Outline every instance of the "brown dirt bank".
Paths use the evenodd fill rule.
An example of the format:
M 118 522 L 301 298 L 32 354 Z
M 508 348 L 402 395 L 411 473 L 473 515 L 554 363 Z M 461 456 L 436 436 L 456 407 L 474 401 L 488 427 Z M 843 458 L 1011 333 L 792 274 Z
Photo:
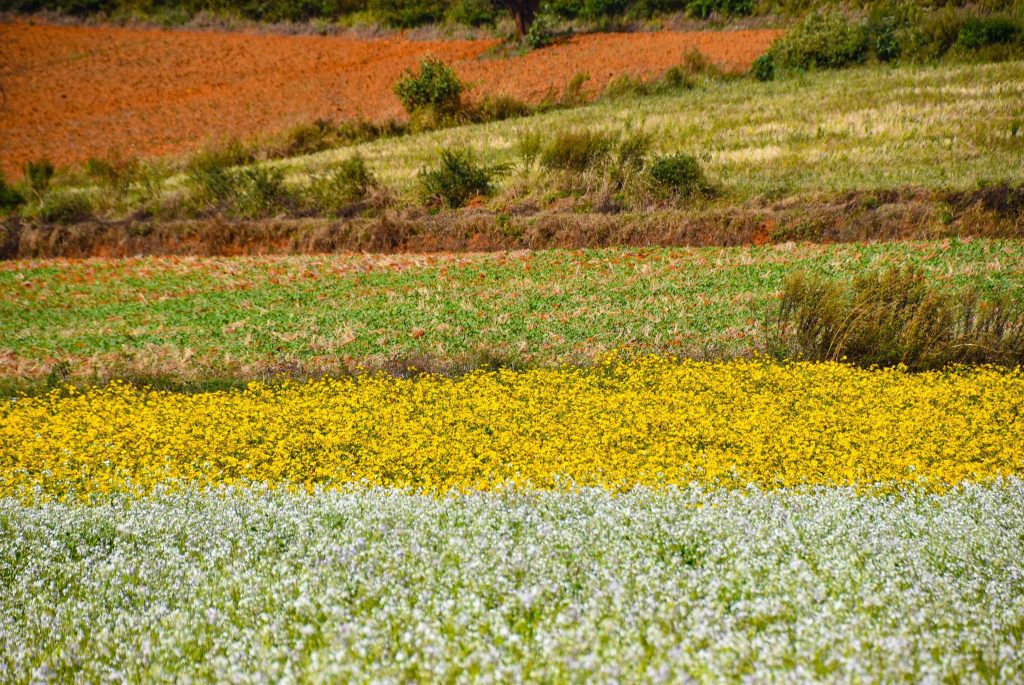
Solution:
M 745 71 L 781 32 L 772 30 L 713 32 L 673 32 L 581 35 L 555 46 L 508 59 L 481 58 L 496 40 L 414 41 L 402 36 L 368 39 L 339 36 L 302 36 L 33 24 L 21 21 L 0 24 L 0 168 L 7 176 L 17 175 L 26 160 L 44 156 L 59 164 L 82 162 L 90 157 L 147 157 L 188 152 L 213 139 L 271 133 L 320 117 L 343 119 L 360 116 L 375 119 L 400 115 L 401 109 L 391 90 L 393 82 L 422 56 L 430 53 L 452 64 L 464 79 L 474 84 L 473 95 L 506 94 L 536 102 L 552 87 L 562 88 L 577 71 L 590 73 L 589 89 L 599 89 L 617 74 L 656 74 L 678 63 L 695 48 L 726 70 Z
M 803 241 L 832 243 L 978 236 L 1024 238 L 1024 187 L 995 186 L 969 192 L 933 191 L 909 188 L 900 190 L 845 193 L 833 196 L 698 210 L 665 210 L 635 214 L 587 214 L 544 212 L 509 217 L 474 209 L 431 215 L 420 213 L 390 213 L 380 217 L 343 220 L 313 219 L 278 219 L 259 221 L 234 221 L 222 218 L 161 222 L 157 221 L 91 222 L 66 226 L 34 224 L 11 219 L 0 228 L 0 259 L 107 257 L 147 255 L 244 255 L 362 251 L 380 253 L 473 251 L 616 246 L 728 246 Z

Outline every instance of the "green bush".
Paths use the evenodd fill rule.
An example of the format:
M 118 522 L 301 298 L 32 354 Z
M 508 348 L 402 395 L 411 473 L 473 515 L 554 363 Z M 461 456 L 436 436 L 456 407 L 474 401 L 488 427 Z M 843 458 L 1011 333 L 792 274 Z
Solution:
M 41 220 L 51 223 L 69 224 L 87 220 L 94 216 L 94 210 L 93 205 L 88 196 L 81 192 L 60 190 L 54 190 L 46 193 L 41 202 L 38 209 L 38 215 Z
M 234 195 L 234 176 L 232 170 L 236 163 L 234 154 L 223 154 L 221 150 L 206 150 L 192 157 L 186 169 L 186 183 L 190 189 L 194 200 L 201 205 L 209 207 L 220 207 L 228 202 Z
M 396 28 L 410 28 L 424 24 L 438 22 L 444 17 L 448 7 L 444 0 L 368 0 L 367 8 L 374 17 L 385 25 Z
M 543 149 L 540 158 L 541 165 L 548 169 L 565 171 L 582 172 L 594 166 L 604 162 L 615 146 L 616 138 L 613 134 L 600 131 L 581 130 L 583 131 L 561 131 Z
M 878 15 L 869 19 L 864 29 L 869 52 L 873 54 L 882 62 L 888 62 L 898 59 L 901 55 L 903 50 L 900 35 L 902 27 L 897 17 L 890 15 Z
M 5 179 L 0 175 L 0 212 L 9 212 L 16 209 L 25 202 L 25 199 L 19 191 L 7 184 Z
M 707 19 L 714 14 L 719 15 L 741 16 L 750 15 L 754 9 L 754 0 L 690 0 L 686 5 L 686 11 L 693 16 L 703 19 Z
M 963 20 L 953 8 L 948 7 L 937 11 L 929 12 L 921 17 L 905 30 L 901 46 L 901 54 L 920 60 L 929 60 L 938 58 L 947 53 L 957 41 Z
M 494 189 L 494 178 L 505 171 L 505 167 L 489 167 L 478 163 L 473 153 L 467 150 L 454 150 L 446 149 L 441 152 L 437 165 L 431 168 L 424 168 L 420 171 L 418 179 L 423 200 L 428 205 L 440 205 L 447 208 L 457 208 L 462 206 L 472 197 L 490 195 Z
M 311 123 L 298 125 L 285 132 L 279 148 L 274 156 L 291 157 L 311 154 L 332 148 L 345 143 L 339 141 L 338 130 L 332 121 L 325 119 L 317 119 Z
M 772 45 L 770 50 L 773 73 L 797 69 L 833 69 L 864 62 L 870 53 L 867 36 L 863 26 L 850 21 L 840 13 L 834 12 L 827 14 L 812 13 Z
M 957 363 L 988 363 L 1014 365 L 1024 363 L 1024 310 L 1009 298 L 986 298 L 976 289 L 967 289 L 954 294 L 930 285 L 919 268 L 909 267 L 893 269 L 860 277 L 848 286 L 802 273 L 796 273 L 787 279 L 777 312 L 768 327 L 768 347 L 776 356 L 798 360 L 835 361 L 844 360 L 864 367 L 904 365 L 915 371 L 934 369 Z
M 666 70 L 659 81 L 655 86 L 655 92 L 671 92 L 691 89 L 695 86 L 695 82 L 691 73 L 684 66 L 673 66 Z
M 193 202 L 201 209 L 221 211 L 248 218 L 264 217 L 293 206 L 292 198 L 284 183 L 284 171 L 259 164 L 237 168 L 236 160 L 249 158 L 242 148 L 233 143 L 225 147 L 208 150 L 194 156 L 186 169 L 186 184 L 191 190 Z
M 447 11 L 447 19 L 454 23 L 477 27 L 494 25 L 500 15 L 500 11 L 496 5 L 488 0 L 453 0 Z
M 55 169 L 52 163 L 46 158 L 27 162 L 24 167 L 24 175 L 29 188 L 34 195 L 39 199 L 46 192 L 55 173 Z
M 585 20 L 593 22 L 603 19 L 622 16 L 625 12 L 629 5 L 629 0 L 582 0 L 579 17 Z
M 362 156 L 357 154 L 350 158 L 327 167 L 314 175 L 309 186 L 308 195 L 316 211 L 334 215 L 342 213 L 353 204 L 364 199 L 375 180 L 373 175 Z
M 291 196 L 284 184 L 284 173 L 282 169 L 261 165 L 253 165 L 232 172 L 231 177 L 232 194 L 230 198 L 231 204 L 230 209 L 239 216 L 250 218 L 266 217 L 288 209 L 293 204 Z
M 955 46 L 973 50 L 994 45 L 1005 45 L 1017 43 L 1024 39 L 1024 30 L 1020 23 L 1004 17 L 971 17 L 965 21 L 959 30 Z
M 539 49 L 551 45 L 555 40 L 557 24 L 558 20 L 546 7 L 542 7 L 540 12 L 535 15 L 533 20 L 530 25 L 525 36 L 525 42 L 532 49 Z
M 649 171 L 652 180 L 660 187 L 676 195 L 685 196 L 706 192 L 709 186 L 699 162 L 694 156 L 683 153 L 678 153 L 656 158 L 651 165 Z
M 461 96 L 465 86 L 451 68 L 442 61 L 429 56 L 420 60 L 418 72 L 408 68 L 395 85 L 394 91 L 408 113 L 412 114 L 418 110 L 429 107 L 434 108 L 443 114 L 455 114 L 461 109 Z
M 755 78 L 760 81 L 770 81 L 774 79 L 775 75 L 775 63 L 774 54 L 769 51 L 755 59 L 752 68 L 752 72 Z

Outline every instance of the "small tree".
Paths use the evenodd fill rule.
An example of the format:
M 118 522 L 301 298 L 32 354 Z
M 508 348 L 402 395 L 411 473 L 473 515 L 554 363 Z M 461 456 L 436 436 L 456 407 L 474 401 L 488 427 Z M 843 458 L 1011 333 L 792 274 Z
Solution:
M 540 2 L 540 0 L 492 0 L 496 6 L 506 9 L 512 18 L 515 24 L 517 35 L 522 38 L 526 36 L 537 14 Z
M 394 91 L 406 110 L 410 114 L 427 107 L 432 107 L 442 114 L 452 114 L 457 112 L 461 105 L 461 96 L 464 86 L 451 67 L 431 55 L 420 59 L 419 72 L 407 68 L 394 87 Z

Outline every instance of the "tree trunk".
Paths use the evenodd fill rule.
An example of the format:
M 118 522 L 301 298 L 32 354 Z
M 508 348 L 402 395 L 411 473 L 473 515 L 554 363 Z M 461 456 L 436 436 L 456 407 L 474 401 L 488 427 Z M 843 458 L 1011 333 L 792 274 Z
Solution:
M 536 15 L 539 3 L 539 0 L 500 0 L 499 4 L 508 10 L 515 24 L 517 34 L 522 38 L 526 35 Z

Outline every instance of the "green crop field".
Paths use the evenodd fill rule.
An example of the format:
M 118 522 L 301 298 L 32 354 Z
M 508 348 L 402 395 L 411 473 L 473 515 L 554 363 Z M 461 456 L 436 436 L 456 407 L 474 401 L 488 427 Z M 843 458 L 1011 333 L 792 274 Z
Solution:
M 484 354 L 509 363 L 527 364 L 589 361 L 616 348 L 689 355 L 750 353 L 761 348 L 760 330 L 787 273 L 799 269 L 847 281 L 858 273 L 902 265 L 919 264 L 939 288 L 948 289 L 968 284 L 1024 298 L 1024 249 L 1018 241 L 954 241 L 821 246 L 807 243 L 745 248 L 553 251 L 452 256 L 297 256 L 227 259 L 166 258 L 41 262 L 0 269 L 0 287 L 10 294 L 0 305 L 0 345 L 23 374 L 42 376 L 55 362 L 67 361 L 73 374 L 107 377 L 121 368 L 192 377 L 213 369 L 244 378 L 289 362 L 300 362 L 311 369 L 372 369 L 393 358 L 428 359 L 441 368 L 445 359 L 468 361 Z

